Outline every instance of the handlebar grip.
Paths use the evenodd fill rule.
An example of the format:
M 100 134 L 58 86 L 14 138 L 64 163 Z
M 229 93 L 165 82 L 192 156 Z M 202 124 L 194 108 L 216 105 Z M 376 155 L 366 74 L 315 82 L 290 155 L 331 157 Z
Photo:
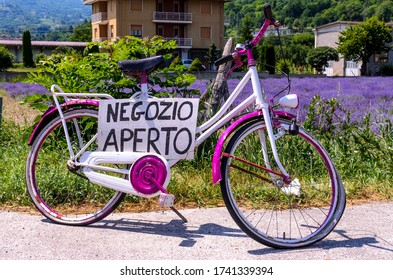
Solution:
M 265 4 L 263 8 L 264 10 L 264 14 L 265 18 L 271 20 L 269 21 L 274 21 L 272 13 L 271 6 L 269 4 Z
M 220 58 L 213 63 L 217 66 L 218 66 L 227 62 L 231 61 L 233 58 L 232 54 L 231 54 L 224 56 Z

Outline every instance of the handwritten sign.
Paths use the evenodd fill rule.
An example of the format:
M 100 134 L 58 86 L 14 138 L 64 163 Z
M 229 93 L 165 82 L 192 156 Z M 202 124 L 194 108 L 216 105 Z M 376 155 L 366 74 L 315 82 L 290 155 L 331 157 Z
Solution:
M 100 100 L 99 105 L 98 136 L 98 149 L 102 151 L 131 152 L 142 152 L 159 154 L 168 159 L 192 159 L 194 155 L 195 132 L 198 110 L 198 105 L 199 99 L 183 98 L 152 98 L 144 100 L 125 99 L 111 100 Z

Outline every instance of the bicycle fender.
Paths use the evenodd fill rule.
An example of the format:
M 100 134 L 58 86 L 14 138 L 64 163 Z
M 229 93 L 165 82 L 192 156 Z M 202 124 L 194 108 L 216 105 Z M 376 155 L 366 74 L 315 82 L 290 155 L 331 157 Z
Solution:
M 222 180 L 220 165 L 220 160 L 224 144 L 230 135 L 241 126 L 250 121 L 258 117 L 263 118 L 263 114 L 262 111 L 255 111 L 245 115 L 238 119 L 229 126 L 222 134 L 217 142 L 213 155 L 212 162 L 212 173 L 213 185 Z M 274 115 L 285 119 L 292 119 L 296 116 L 284 111 L 274 111 Z
M 31 145 L 34 141 L 42 129 L 52 120 L 58 115 L 58 111 L 57 107 L 53 106 L 51 106 L 42 116 L 40 120 L 35 126 L 32 132 L 28 141 L 28 145 Z M 99 100 L 88 100 L 90 99 L 82 100 L 78 100 L 74 99 L 60 105 L 62 109 L 67 110 L 71 109 L 71 108 L 83 105 L 95 107 L 98 107 L 99 102 L 97 101 Z

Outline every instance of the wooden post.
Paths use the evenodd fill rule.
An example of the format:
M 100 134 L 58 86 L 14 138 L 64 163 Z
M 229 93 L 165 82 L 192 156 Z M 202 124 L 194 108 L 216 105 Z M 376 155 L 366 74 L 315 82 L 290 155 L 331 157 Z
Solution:
M 204 110 L 202 119 L 207 120 L 219 110 L 220 106 L 227 97 L 228 93 L 228 89 L 227 82 L 224 78 L 226 74 L 232 65 L 232 61 L 226 63 L 219 66 L 216 78 L 213 82 L 211 86 L 201 95 L 201 102 L 204 102 L 210 105 L 211 107 Z M 222 56 L 230 54 L 233 50 L 233 38 L 229 38 L 224 48 Z

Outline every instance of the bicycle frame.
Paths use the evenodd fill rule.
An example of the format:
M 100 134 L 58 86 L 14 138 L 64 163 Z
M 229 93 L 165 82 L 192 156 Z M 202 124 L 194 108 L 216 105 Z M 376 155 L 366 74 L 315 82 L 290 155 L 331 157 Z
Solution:
M 213 184 L 221 180 L 220 165 L 220 160 L 224 143 L 228 136 L 240 125 L 251 118 L 260 117 L 264 119 L 274 159 L 282 174 L 271 170 L 271 174 L 273 181 L 277 174 L 287 181 L 290 179 L 289 175 L 281 163 L 275 145 L 275 135 L 273 131 L 272 121 L 270 111 L 275 115 L 282 115 L 286 117 L 295 118 L 284 111 L 273 111 L 268 102 L 266 102 L 266 98 L 261 86 L 256 66 L 251 49 L 243 49 L 237 51 L 237 55 L 247 55 L 248 61 L 248 70 L 237 86 L 216 114 L 210 119 L 196 128 L 196 136 L 194 150 L 211 135 L 241 113 L 248 107 L 253 104 L 255 105 L 255 111 L 244 115 L 237 120 L 224 131 L 217 143 L 212 161 L 212 170 Z M 140 196 L 148 197 L 157 195 L 157 193 L 151 194 L 142 194 L 134 190 L 129 180 L 124 179 L 96 172 L 93 170 L 111 172 L 124 175 L 128 174 L 128 170 L 98 165 L 102 163 L 121 164 L 130 165 L 147 153 L 123 152 L 104 152 L 100 151 L 86 152 L 88 146 L 97 139 L 97 134 L 84 146 L 81 145 L 79 153 L 75 154 L 71 146 L 70 139 L 65 118 L 62 109 L 65 105 L 59 103 L 58 97 L 65 97 L 66 104 L 77 103 L 80 97 L 91 99 L 115 99 L 107 94 L 75 93 L 64 93 L 58 86 L 54 85 L 51 90 L 55 101 L 56 107 L 60 115 L 70 155 L 70 161 L 77 166 L 84 168 L 84 173 L 92 182 L 120 191 Z M 233 109 L 229 110 L 234 101 L 251 80 L 253 93 Z M 256 45 L 267 28 L 271 23 L 266 19 L 258 34 L 251 45 Z M 133 96 L 139 95 L 145 99 L 148 94 L 146 79 L 142 77 L 142 92 L 134 94 Z M 181 159 L 165 161 L 168 170 Z M 265 150 L 263 152 L 267 169 L 270 170 L 270 166 L 269 159 Z M 265 136 L 260 136 L 263 147 L 266 147 Z M 91 100 L 90 105 L 97 106 L 97 101 Z M 169 180 L 161 187 L 165 188 Z M 239 65 L 237 62 L 233 69 Z M 76 131 L 79 129 L 75 123 Z M 90 102 L 85 100 L 86 104 Z

